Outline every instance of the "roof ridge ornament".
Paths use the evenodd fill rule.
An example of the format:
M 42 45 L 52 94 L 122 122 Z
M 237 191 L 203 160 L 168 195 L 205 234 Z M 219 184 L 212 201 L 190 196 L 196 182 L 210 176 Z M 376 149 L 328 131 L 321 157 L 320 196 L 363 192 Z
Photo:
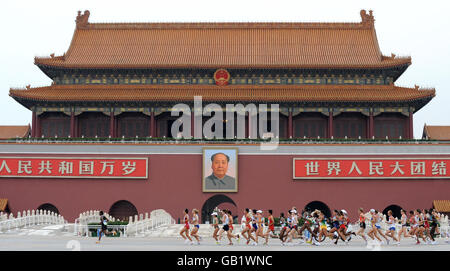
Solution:
M 375 20 L 373 15 L 373 11 L 371 10 L 369 10 L 369 14 L 367 14 L 366 10 L 361 10 L 360 13 L 362 21 L 360 22 L 364 25 L 366 25 L 372 27 L 374 26 L 374 22 Z
M 81 11 L 78 11 L 78 14 L 76 18 L 76 27 L 79 28 L 86 28 L 89 23 L 88 21 L 90 14 L 89 10 L 85 10 L 83 14 L 81 14 Z

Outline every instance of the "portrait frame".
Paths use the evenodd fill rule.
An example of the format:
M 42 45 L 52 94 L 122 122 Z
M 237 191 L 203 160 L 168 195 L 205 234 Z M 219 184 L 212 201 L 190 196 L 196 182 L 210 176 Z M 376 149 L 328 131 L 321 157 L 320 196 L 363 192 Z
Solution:
M 214 193 L 234 193 L 238 192 L 238 147 L 203 147 L 202 150 L 202 192 L 207 193 L 211 192 Z M 209 174 L 212 170 L 210 166 L 211 164 L 211 156 L 218 153 L 224 153 L 230 157 L 230 162 L 234 174 L 230 174 L 229 176 L 234 178 L 235 182 L 235 186 L 234 189 L 215 189 L 207 188 L 206 179 L 211 174 Z

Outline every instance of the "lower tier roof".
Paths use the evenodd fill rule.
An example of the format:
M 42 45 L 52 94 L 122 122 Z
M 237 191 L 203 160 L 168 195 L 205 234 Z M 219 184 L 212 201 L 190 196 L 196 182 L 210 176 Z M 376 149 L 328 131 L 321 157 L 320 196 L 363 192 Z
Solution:
M 9 95 L 20 102 L 48 102 L 193 102 L 194 96 L 201 96 L 203 101 L 216 102 L 278 102 L 282 103 L 303 102 L 403 102 L 410 102 L 425 100 L 425 104 L 435 96 L 435 89 L 408 88 L 391 85 L 303 85 L 299 86 L 245 85 L 230 85 L 226 86 L 206 85 L 52 85 L 52 86 L 22 89 L 11 89 Z

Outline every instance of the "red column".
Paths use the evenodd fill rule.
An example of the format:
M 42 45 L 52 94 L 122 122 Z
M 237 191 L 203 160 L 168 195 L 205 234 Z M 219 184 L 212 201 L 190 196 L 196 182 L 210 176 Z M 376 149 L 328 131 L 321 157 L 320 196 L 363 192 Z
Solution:
M 153 131 L 152 133 L 153 129 L 154 115 L 153 111 L 152 113 L 151 111 L 150 116 L 149 129 L 148 133 L 150 134 L 147 134 L 151 137 L 153 137 Z
M 293 136 L 293 123 L 292 112 L 293 111 L 289 110 L 288 123 L 288 138 L 292 138 Z
M 413 139 L 414 138 L 413 133 L 413 112 L 409 112 L 409 119 L 408 117 L 409 123 L 409 139 Z
M 36 127 L 36 113 L 34 110 L 32 113 L 32 124 L 31 137 L 35 137 Z
M 72 138 L 76 137 L 75 132 L 75 116 L 74 112 L 71 112 L 70 127 L 70 134 L 71 138 Z
M 77 116 L 74 116 L 74 137 L 78 137 L 79 135 L 78 127 L 79 125 L 79 120 Z
M 374 123 L 373 112 L 370 112 L 369 119 L 369 138 L 371 139 L 374 135 Z
M 250 114 L 252 113 L 248 112 L 247 121 L 248 119 L 247 126 L 247 134 L 246 138 L 251 138 L 252 136 L 252 127 L 250 121 L 251 117 L 250 119 Z
M 191 138 L 194 138 L 195 134 L 195 111 L 193 107 L 191 110 Z
M 329 112 L 328 123 L 328 137 L 330 138 L 334 135 L 333 132 L 333 112 Z
M 115 136 L 115 119 L 114 112 L 111 112 L 110 115 L 110 136 L 114 138 Z
M 40 118 L 37 114 L 36 116 L 36 126 L 35 137 L 41 137 L 41 131 L 40 122 Z M 49 135 L 45 135 L 43 136 L 47 136 Z
M 150 133 L 151 137 L 156 137 L 156 133 L 155 118 L 155 114 L 152 110 L 151 114 L 150 129 Z
M 249 116 L 246 115 L 245 118 L 245 124 L 246 122 L 245 129 L 245 138 L 248 138 L 249 136 Z

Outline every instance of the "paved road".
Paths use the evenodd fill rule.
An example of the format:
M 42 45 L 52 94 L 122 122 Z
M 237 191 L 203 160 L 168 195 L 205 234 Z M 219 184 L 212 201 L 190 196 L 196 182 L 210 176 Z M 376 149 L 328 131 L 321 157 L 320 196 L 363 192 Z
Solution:
M 307 244 L 288 246 L 282 246 L 277 239 L 271 239 L 268 246 L 248 246 L 242 243 L 231 246 L 226 245 L 225 242 L 221 245 L 217 245 L 211 238 L 206 239 L 199 245 L 185 245 L 182 239 L 169 237 L 163 238 L 104 238 L 100 244 L 96 244 L 96 239 L 83 237 L 69 236 L 34 236 L 0 235 L 0 251 L 26 251 L 30 250 L 35 251 L 64 251 L 76 249 L 87 251 L 182 251 L 233 251 L 237 250 L 252 251 L 301 251 L 305 250 L 310 251 L 328 251 L 332 250 L 345 251 L 365 251 L 369 250 L 410 251 L 416 250 L 439 251 L 450 251 L 450 243 L 446 243 L 444 239 L 438 239 L 438 245 L 416 245 L 413 239 L 402 240 L 401 245 L 384 245 L 378 246 L 374 244 L 368 247 L 364 243 L 361 239 L 352 240 L 347 246 L 343 243 L 336 245 L 327 240 L 323 242 L 321 246 L 314 246 Z

